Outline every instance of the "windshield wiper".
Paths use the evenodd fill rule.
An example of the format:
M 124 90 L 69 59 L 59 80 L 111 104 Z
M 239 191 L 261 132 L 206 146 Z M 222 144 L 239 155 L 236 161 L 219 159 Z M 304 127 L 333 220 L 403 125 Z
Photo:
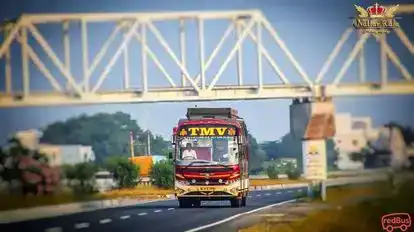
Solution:
M 208 161 L 199 160 L 197 161 L 192 161 L 190 164 L 186 165 L 184 169 L 185 169 L 193 165 L 193 164 L 202 163 L 202 164 L 207 163 L 211 163 Z
M 224 164 L 220 162 L 215 161 L 213 162 L 202 160 L 196 160 L 198 161 L 194 161 L 184 167 L 184 169 L 186 169 L 191 166 L 198 163 L 203 164 L 208 164 L 206 163 L 213 165 L 218 165 L 223 167 L 227 167 L 226 168 L 230 166 L 228 164 Z
M 224 164 L 220 162 L 217 162 L 217 160 L 214 164 L 214 165 L 218 165 L 224 167 L 229 167 L 229 164 Z

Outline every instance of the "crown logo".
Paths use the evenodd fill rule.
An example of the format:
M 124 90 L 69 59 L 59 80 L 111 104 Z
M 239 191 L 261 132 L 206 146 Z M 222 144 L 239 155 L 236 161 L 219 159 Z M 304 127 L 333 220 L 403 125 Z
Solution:
M 389 8 L 379 5 L 381 4 L 375 3 L 374 5 L 370 6 L 366 9 L 360 6 L 354 5 L 359 15 L 357 16 L 360 18 L 392 18 L 394 17 L 399 5 L 394 6 Z
M 386 7 L 382 6 L 377 3 L 374 4 L 374 5 L 367 8 L 367 10 L 369 14 L 370 17 L 384 17 L 386 10 L 387 10 Z

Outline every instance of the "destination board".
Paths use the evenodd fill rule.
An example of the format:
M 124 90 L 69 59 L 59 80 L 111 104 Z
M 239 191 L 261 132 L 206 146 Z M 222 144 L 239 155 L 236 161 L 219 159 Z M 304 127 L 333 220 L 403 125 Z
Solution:
M 232 127 L 218 126 L 208 126 L 204 127 L 196 126 L 192 127 L 191 126 L 187 127 L 184 127 L 179 129 L 178 134 L 179 136 L 186 137 L 196 137 L 211 136 L 215 137 L 226 136 L 236 136 L 236 128 Z

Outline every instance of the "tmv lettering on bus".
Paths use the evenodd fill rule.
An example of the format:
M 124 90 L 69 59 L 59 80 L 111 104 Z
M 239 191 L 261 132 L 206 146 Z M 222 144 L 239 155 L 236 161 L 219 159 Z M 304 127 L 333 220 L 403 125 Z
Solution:
M 190 132 L 190 136 L 224 136 L 227 128 L 225 127 L 207 127 L 209 128 L 201 127 L 196 127 L 194 128 L 188 128 L 189 132 Z

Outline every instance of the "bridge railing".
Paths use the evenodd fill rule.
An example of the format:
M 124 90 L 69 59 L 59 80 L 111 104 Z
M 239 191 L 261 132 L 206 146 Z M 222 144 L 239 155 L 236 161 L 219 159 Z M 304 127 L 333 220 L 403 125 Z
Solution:
M 0 48 L 0 59 L 4 64 L 4 78 L 5 88 L 0 94 L 0 107 L 105 103 L 148 102 L 219 100 L 313 97 L 321 95 L 336 96 L 414 93 L 412 75 L 387 42 L 385 35 L 376 37 L 381 49 L 381 80 L 374 83 L 367 82 L 363 49 L 371 34 L 362 34 L 332 83 L 321 83 L 324 77 L 354 29 L 348 28 L 336 45 L 314 81 L 288 48 L 279 33 L 265 16 L 258 10 L 246 10 L 244 11 L 218 11 L 147 13 L 100 13 L 78 14 L 27 14 L 13 21 L 5 22 L 1 28 L 5 35 Z M 102 37 L 99 30 L 91 30 L 95 24 L 114 24 L 114 29 L 91 60 L 92 49 L 99 47 L 98 39 Z M 360 66 L 359 72 L 360 83 L 340 83 L 343 77 L 358 55 Z M 405 82 L 389 81 L 387 65 L 388 58 L 400 70 Z M 219 21 L 227 23 L 228 27 L 221 36 L 217 32 L 211 33 L 206 28 L 206 22 Z M 394 31 L 410 53 L 414 55 L 414 47 L 401 28 Z M 271 53 L 263 38 L 266 35 L 281 49 L 283 56 Z M 249 56 L 249 62 L 244 62 L 245 45 L 249 42 L 257 48 L 254 56 Z M 161 23 L 176 23 L 166 31 L 174 31 L 178 34 L 177 38 L 166 37 Z M 285 59 L 296 70 L 295 74 L 286 74 L 286 67 L 281 67 L 277 59 Z M 245 66 L 256 67 L 252 84 L 248 84 Z M 206 50 L 207 43 L 218 34 L 219 42 L 213 46 L 213 50 L 208 57 Z M 236 61 L 233 81 L 222 76 L 230 69 L 232 59 Z M 59 33 L 50 33 L 42 28 L 56 24 L 62 28 Z M 265 71 L 267 76 L 274 74 L 279 80 L 278 85 L 264 80 Z M 412 13 L 412 5 L 400 5 L 400 13 Z M 188 34 L 193 34 L 196 40 L 194 48 L 190 48 Z M 164 81 L 153 84 L 154 76 L 164 76 Z M 225 59 L 216 68 L 213 64 L 220 57 Z M 119 71 L 116 77 L 110 77 L 114 69 Z M 196 22 L 195 30 L 190 30 L 189 25 Z M 264 61 L 269 64 L 270 69 L 264 69 Z M 44 91 L 46 82 L 52 87 Z M 75 59 L 76 52 L 80 52 L 79 58 Z M 62 41 L 55 41 L 60 35 Z M 40 74 L 35 75 L 35 67 Z M 293 82 L 296 76 L 299 83 Z M 77 41 L 79 46 L 72 46 Z M 229 41 L 232 46 L 225 46 Z M 80 27 L 74 29 L 73 24 Z M 134 44 L 138 50 L 133 49 Z M 44 77 L 45 83 L 40 77 Z

